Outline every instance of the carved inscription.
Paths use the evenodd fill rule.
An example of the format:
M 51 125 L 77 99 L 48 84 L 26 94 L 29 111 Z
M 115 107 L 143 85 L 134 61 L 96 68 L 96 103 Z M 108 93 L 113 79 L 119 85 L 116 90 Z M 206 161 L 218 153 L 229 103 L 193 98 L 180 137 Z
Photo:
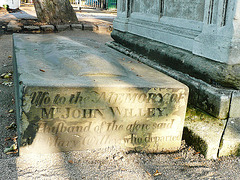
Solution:
M 178 112 L 181 108 L 186 106 L 185 97 L 185 92 L 182 90 L 164 90 L 157 88 L 152 88 L 147 91 L 109 91 L 88 90 L 84 89 L 79 91 L 73 90 L 69 93 L 50 90 L 48 91 L 39 90 L 37 91 L 33 90 L 29 91 L 29 95 L 25 96 L 24 106 L 28 109 L 25 113 L 28 118 L 29 124 L 33 123 L 27 130 L 31 127 L 38 127 L 33 130 L 37 134 L 44 134 L 43 138 L 37 139 L 35 143 L 45 142 L 50 147 L 57 147 L 63 150 L 79 150 L 88 148 L 105 147 L 115 145 L 130 148 L 135 148 L 152 151 L 175 150 L 177 149 L 181 140 L 182 130 L 177 127 L 183 125 L 183 120 Z M 23 139 L 31 139 L 27 133 L 23 133 Z M 27 143 L 27 140 L 22 141 Z
M 102 92 L 101 93 L 94 91 L 89 92 L 88 94 L 80 92 L 74 93 L 76 94 L 71 94 L 70 97 L 61 96 L 60 94 L 55 95 L 55 96 L 52 100 L 49 96 L 49 92 L 45 92 L 40 91 L 36 92 L 31 93 L 31 103 L 34 105 L 39 106 L 51 104 L 77 104 L 77 103 L 81 104 L 85 103 L 89 101 L 96 103 L 103 102 L 111 103 L 112 104 L 133 103 L 161 103 L 168 104 L 172 102 L 177 103 L 178 103 L 180 99 L 181 99 L 183 94 L 175 94 L 167 93 L 163 94 L 159 93 L 128 93 Z

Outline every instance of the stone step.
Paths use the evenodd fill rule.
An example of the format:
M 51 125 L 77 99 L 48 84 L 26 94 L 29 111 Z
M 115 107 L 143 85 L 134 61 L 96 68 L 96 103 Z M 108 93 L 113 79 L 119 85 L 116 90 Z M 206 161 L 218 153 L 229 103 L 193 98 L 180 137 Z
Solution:
M 53 152 L 103 148 L 114 146 L 130 150 L 150 152 L 164 152 L 175 151 L 180 148 L 188 95 L 188 87 L 162 73 L 132 59 L 107 47 L 102 51 L 94 41 L 91 46 L 79 41 L 52 34 L 40 35 L 13 34 L 14 46 L 14 58 L 17 117 L 19 137 L 19 146 L 20 155 L 28 153 L 49 153 Z

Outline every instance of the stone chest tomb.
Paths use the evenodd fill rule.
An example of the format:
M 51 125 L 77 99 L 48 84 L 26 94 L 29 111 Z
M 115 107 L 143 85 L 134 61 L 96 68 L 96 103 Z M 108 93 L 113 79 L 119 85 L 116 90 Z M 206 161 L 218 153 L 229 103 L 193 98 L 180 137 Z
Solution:
M 189 99 L 189 104 L 200 109 L 225 123 L 224 129 L 219 128 L 217 132 L 222 135 L 216 138 L 216 136 L 208 137 L 209 133 L 206 129 L 198 131 L 197 129 L 205 129 L 206 124 L 203 125 L 201 121 L 196 125 L 186 119 L 185 124 L 191 134 L 188 136 L 190 140 L 186 142 L 195 146 L 196 150 L 201 151 L 207 158 L 228 155 L 239 155 L 240 141 L 239 121 L 240 113 L 239 109 L 240 99 L 240 13 L 240 0 L 137 0 L 122 0 L 118 2 L 118 9 L 117 16 L 113 23 L 113 30 L 111 36 L 115 40 L 107 45 L 138 60 L 180 81 L 188 86 L 190 90 Z M 208 142 L 204 148 L 200 149 L 199 146 L 203 141 Z M 210 150 L 214 143 L 214 152 Z M 209 126 L 212 134 L 214 128 Z
M 28 35 L 14 34 L 14 57 L 17 115 L 19 139 L 19 148 L 20 154 L 31 153 L 44 153 L 102 148 L 113 146 L 131 150 L 151 152 L 174 151 L 180 148 L 181 143 L 184 120 L 187 105 L 188 89 L 185 85 L 157 71 L 115 51 L 106 47 L 107 53 L 99 51 L 81 42 L 55 35 Z

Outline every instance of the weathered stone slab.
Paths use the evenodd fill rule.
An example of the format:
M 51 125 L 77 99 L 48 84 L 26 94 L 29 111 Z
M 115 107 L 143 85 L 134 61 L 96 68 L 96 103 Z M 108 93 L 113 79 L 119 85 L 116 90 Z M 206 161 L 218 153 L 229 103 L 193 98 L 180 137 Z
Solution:
M 220 148 L 219 155 L 220 156 L 236 155 L 239 156 L 240 154 L 240 119 L 238 118 L 230 118 L 228 121 L 225 132 L 224 133 Z
M 200 110 L 189 107 L 187 111 L 184 128 L 184 133 L 183 137 L 186 141 L 188 144 L 193 145 L 196 150 L 200 152 L 208 159 L 215 159 L 219 156 L 218 155 L 220 144 L 226 121 L 215 118 L 207 114 Z
M 103 53 L 81 43 L 57 35 L 26 35 L 14 34 L 14 40 L 15 78 L 18 127 L 19 134 L 20 154 L 29 153 L 41 153 L 78 150 L 101 148 L 112 146 L 133 150 L 151 152 L 159 152 L 174 151 L 180 148 L 188 94 L 188 88 L 184 85 L 173 79 L 151 68 L 122 55 L 121 60 L 114 50 L 112 57 L 109 53 Z
M 232 99 L 230 108 L 229 117 L 231 118 L 235 118 L 240 117 L 240 113 L 239 109 L 240 103 L 240 92 L 238 91 L 233 91 L 232 95 Z
M 166 66 L 161 66 L 158 62 L 154 62 L 149 58 L 148 58 L 142 54 L 140 54 L 143 46 L 144 42 L 147 42 L 146 44 L 153 44 L 158 51 L 154 52 L 149 49 L 146 49 L 146 52 L 151 52 L 151 55 L 155 54 L 157 56 L 163 52 L 167 52 L 167 56 L 169 59 L 166 59 L 167 65 L 174 64 L 174 66 L 180 68 L 178 69 L 182 69 L 185 67 L 181 67 L 181 62 L 191 60 L 189 59 L 195 59 L 188 54 L 178 53 L 174 52 L 174 49 L 168 47 L 167 49 L 165 45 L 159 45 L 152 42 L 148 42 L 144 39 L 139 39 L 135 36 L 126 36 L 126 38 L 132 41 L 131 45 L 138 53 L 135 52 L 130 49 L 123 46 L 115 42 L 105 43 L 110 47 L 134 58 L 148 65 L 153 68 L 166 74 L 178 80 L 183 83 L 189 87 L 189 96 L 188 103 L 189 103 L 203 110 L 217 118 L 222 119 L 226 119 L 229 114 L 229 110 L 232 108 L 231 117 L 239 117 L 238 114 L 240 114 L 236 110 L 238 102 L 238 91 L 226 89 L 224 88 L 218 88 L 210 85 L 205 82 L 198 79 L 190 76 L 186 72 L 186 75 L 178 71 L 169 68 Z M 201 67 L 206 67 L 208 66 L 201 63 Z M 233 91 L 235 95 L 231 99 L 231 95 Z M 174 59 L 174 63 L 170 63 L 169 64 L 170 60 Z M 208 64 L 211 70 L 213 67 Z M 185 68 L 185 70 L 190 69 L 194 69 L 192 68 Z M 198 57 L 198 62 L 201 61 Z M 232 106 L 231 103 L 236 104 Z M 220 72 L 216 70 L 216 72 Z M 136 44 L 132 43 L 135 42 Z M 136 46 L 134 45 L 139 44 Z M 189 64 L 189 62 L 186 63 Z

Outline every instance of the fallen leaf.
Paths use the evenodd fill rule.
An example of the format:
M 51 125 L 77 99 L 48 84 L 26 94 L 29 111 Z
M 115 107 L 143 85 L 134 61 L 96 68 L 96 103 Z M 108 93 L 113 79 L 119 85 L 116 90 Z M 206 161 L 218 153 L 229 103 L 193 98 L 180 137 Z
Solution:
M 4 76 L 4 79 L 9 79 L 10 77 L 8 74 Z
M 7 112 L 12 113 L 15 111 L 12 109 Z
M 161 175 L 161 174 L 157 169 L 156 172 L 152 175 L 156 177 L 157 176 Z
M 151 178 L 151 174 L 147 171 L 146 172 Z
M 7 57 L 10 59 L 13 57 L 10 55 Z
M 188 150 L 189 152 L 191 149 L 191 147 L 189 147 Z
M 1 73 L 1 78 L 5 78 L 3 77 L 8 73 L 3 73 L 2 75 Z
M 123 168 L 120 170 L 125 171 L 127 170 Z
M 4 151 L 4 153 L 8 153 L 8 152 L 17 150 L 17 145 L 16 144 L 12 144 L 9 148 L 5 148 Z
M 17 127 L 15 122 L 12 122 L 10 125 L 5 127 L 7 130 L 10 129 L 15 129 Z
M 71 164 L 73 164 L 73 160 L 69 160 L 67 161 Z
M 12 73 L 10 72 L 5 73 L 1 74 L 1 78 L 7 79 L 12 78 Z
M 132 63 L 132 61 L 128 61 L 128 63 Z
M 197 152 L 192 155 L 195 155 L 200 154 L 200 152 Z
M 11 140 L 11 137 L 7 137 L 6 139 L 5 137 L 5 141 Z
M 44 72 L 46 71 L 42 69 L 38 69 L 42 72 Z
M 18 136 L 16 136 L 11 139 L 15 142 L 17 142 L 17 140 Z
M 11 151 L 6 153 L 7 155 L 11 154 L 15 154 L 18 153 L 18 150 L 14 150 L 16 151 Z
M 177 159 L 175 160 L 180 159 L 183 157 L 176 157 L 173 159 Z

